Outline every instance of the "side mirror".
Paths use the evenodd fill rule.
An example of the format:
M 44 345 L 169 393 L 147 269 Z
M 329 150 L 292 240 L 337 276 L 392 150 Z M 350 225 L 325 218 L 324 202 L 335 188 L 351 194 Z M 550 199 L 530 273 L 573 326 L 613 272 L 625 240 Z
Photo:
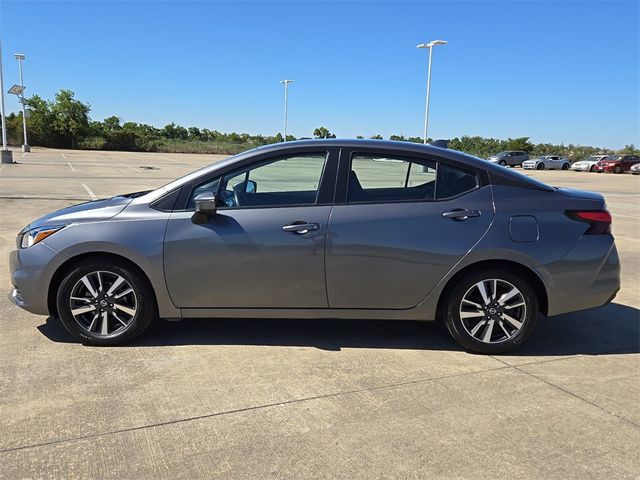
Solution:
M 215 196 L 211 191 L 200 195 L 195 198 L 195 212 L 192 218 L 193 223 L 200 224 L 207 223 L 210 217 L 216 214 L 217 209 Z

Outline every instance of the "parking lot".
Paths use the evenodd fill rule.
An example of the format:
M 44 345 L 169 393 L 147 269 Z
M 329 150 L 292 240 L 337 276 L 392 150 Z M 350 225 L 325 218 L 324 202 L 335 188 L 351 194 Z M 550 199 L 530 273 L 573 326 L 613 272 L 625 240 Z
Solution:
M 7 298 L 10 288 L 8 257 L 18 231 L 37 216 L 78 202 L 157 187 L 223 156 L 207 155 L 91 152 L 37 149 L 26 155 L 14 150 L 15 165 L 0 165 L 0 388 L 0 478 L 129 478 L 133 479 L 256 478 L 527 478 L 540 479 L 639 478 L 640 458 L 640 176 L 563 171 L 531 171 L 526 173 L 552 185 L 594 190 L 605 195 L 622 264 L 622 288 L 612 305 L 543 320 L 523 349 L 496 357 L 465 354 L 438 325 L 415 322 L 351 320 L 190 320 L 154 323 L 141 339 L 126 347 L 94 348 L 75 343 L 56 319 L 32 315 L 14 306 Z

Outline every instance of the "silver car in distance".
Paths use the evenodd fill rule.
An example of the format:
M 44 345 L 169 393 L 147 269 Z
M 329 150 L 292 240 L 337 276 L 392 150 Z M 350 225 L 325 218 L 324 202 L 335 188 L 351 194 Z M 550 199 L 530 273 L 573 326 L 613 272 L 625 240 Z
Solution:
M 611 218 L 601 194 L 551 187 L 519 173 L 465 154 L 431 145 L 365 140 L 310 140 L 261 147 L 210 165 L 156 190 L 89 202 L 51 213 L 29 224 L 19 233 L 10 263 L 14 302 L 32 313 L 58 317 L 71 335 L 90 345 L 114 345 L 134 340 L 155 318 L 344 318 L 442 320 L 455 340 L 469 351 L 497 354 L 520 346 L 532 332 L 540 315 L 551 316 L 606 304 L 614 297 L 620 286 L 618 254 L 610 230 Z

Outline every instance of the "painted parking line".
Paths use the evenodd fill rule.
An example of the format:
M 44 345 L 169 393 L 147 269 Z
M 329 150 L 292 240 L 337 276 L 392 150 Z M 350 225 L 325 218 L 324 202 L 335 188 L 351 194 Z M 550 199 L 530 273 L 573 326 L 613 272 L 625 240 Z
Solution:
M 6 166 L 7 165 L 2 165 L 1 167 L 0 165 L 0 170 L 4 169 Z
M 87 192 L 93 201 L 97 199 L 97 197 L 94 193 L 86 184 L 82 183 L 82 185 Z
M 60 155 L 64 158 L 62 159 L 66 159 L 66 157 L 64 153 L 60 153 Z
M 75 168 L 73 166 L 70 162 L 67 162 L 68 166 L 70 167 L 71 171 L 76 172 Z

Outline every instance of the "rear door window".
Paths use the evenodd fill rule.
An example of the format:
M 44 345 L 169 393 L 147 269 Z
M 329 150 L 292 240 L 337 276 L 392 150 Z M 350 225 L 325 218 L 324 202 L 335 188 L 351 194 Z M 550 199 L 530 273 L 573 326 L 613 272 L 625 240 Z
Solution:
M 348 203 L 373 203 L 426 201 L 443 200 L 461 195 L 478 187 L 479 183 L 477 175 L 472 171 L 425 159 L 414 159 L 376 155 L 354 154 L 352 158 L 348 181 L 347 198 Z
M 441 200 L 458 196 L 475 189 L 479 184 L 477 175 L 472 171 L 440 163 L 438 166 L 438 171 L 436 187 L 436 199 Z

